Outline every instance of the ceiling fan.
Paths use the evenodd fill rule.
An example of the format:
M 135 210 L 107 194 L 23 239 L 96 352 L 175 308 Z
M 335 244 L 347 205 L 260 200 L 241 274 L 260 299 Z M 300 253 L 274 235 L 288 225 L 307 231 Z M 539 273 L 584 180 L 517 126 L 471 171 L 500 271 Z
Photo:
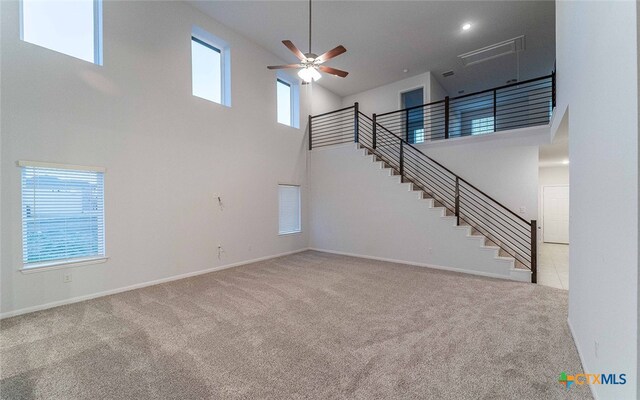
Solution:
M 305 83 L 309 83 L 313 81 L 317 81 L 322 76 L 319 71 L 338 76 L 343 78 L 347 76 L 348 72 L 323 65 L 321 65 L 327 61 L 347 51 L 345 47 L 340 45 L 330 50 L 319 56 L 311 52 L 311 0 L 309 0 L 309 53 L 303 53 L 289 40 L 283 40 L 282 42 L 301 62 L 297 64 L 293 64 L 273 66 L 268 66 L 267 69 L 286 69 L 291 68 L 300 69 L 298 75 Z

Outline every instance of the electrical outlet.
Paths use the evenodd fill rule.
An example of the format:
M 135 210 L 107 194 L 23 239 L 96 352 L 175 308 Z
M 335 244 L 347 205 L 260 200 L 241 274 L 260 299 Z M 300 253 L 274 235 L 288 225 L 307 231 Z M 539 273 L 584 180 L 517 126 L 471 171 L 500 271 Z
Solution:
M 72 273 L 70 272 L 65 272 L 63 275 L 63 283 L 68 283 L 72 282 Z
M 596 341 L 594 341 L 594 352 L 595 358 L 598 358 L 599 356 L 599 343 L 596 339 Z
M 433 253 L 433 249 L 434 248 L 430 247 L 427 249 L 427 254 L 430 255 Z
M 519 210 L 520 214 L 525 214 L 526 212 L 526 207 L 520 207 Z

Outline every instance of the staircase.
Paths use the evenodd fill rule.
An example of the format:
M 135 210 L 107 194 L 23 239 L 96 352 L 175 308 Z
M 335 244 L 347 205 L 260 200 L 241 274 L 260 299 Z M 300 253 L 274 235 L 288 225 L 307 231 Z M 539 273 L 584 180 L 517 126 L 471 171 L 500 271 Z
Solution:
M 459 115 L 460 108 L 470 107 L 458 99 L 457 108 L 452 109 L 448 98 L 442 102 L 446 113 L 441 119 L 434 118 L 431 111 L 422 111 L 416 120 L 415 108 L 384 114 L 396 117 L 383 119 L 391 128 L 384 126 L 375 115 L 371 118 L 360 112 L 358 104 L 323 114 L 309 117 L 309 149 L 354 142 L 362 153 L 398 180 L 399 184 L 404 184 L 432 209 L 440 213 L 441 218 L 450 220 L 453 227 L 464 232 L 467 238 L 476 242 L 479 248 L 492 252 L 494 258 L 507 267 L 510 279 L 536 282 L 537 253 L 536 244 L 537 224 L 535 220 L 527 221 L 505 206 L 415 147 L 414 143 L 429 140 L 449 139 L 456 128 L 462 126 L 460 117 L 455 122 L 451 115 Z M 548 123 L 555 93 L 555 75 L 464 96 L 474 101 L 490 92 L 493 97 L 493 131 Z M 436 103 L 419 106 L 423 110 L 429 110 Z M 464 136 L 463 131 L 457 128 L 458 136 Z M 503 97 L 498 101 L 501 92 Z

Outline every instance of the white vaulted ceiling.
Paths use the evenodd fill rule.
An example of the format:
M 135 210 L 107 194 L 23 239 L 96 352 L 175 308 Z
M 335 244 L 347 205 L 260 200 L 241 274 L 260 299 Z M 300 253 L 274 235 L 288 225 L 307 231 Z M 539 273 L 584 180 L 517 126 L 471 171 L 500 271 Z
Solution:
M 549 74 L 553 68 L 555 55 L 555 4 L 551 1 L 313 1 L 313 50 L 317 55 L 341 43 L 348 49 L 347 53 L 329 61 L 327 65 L 349 71 L 350 75 L 344 79 L 325 75 L 319 83 L 339 95 L 345 96 L 428 71 L 434 72 L 438 80 L 453 97 L 462 89 L 467 93 L 502 84 L 516 77 L 516 56 L 509 55 L 465 68 L 456 56 L 521 35 L 526 35 L 526 49 L 520 56 L 520 80 Z M 285 62 L 296 62 L 295 58 L 280 42 L 289 38 L 304 52 L 308 51 L 308 1 L 190 1 L 195 7 L 277 55 Z M 473 24 L 470 30 L 464 31 L 460 28 L 465 21 Z M 443 78 L 441 73 L 454 70 L 455 76 Z

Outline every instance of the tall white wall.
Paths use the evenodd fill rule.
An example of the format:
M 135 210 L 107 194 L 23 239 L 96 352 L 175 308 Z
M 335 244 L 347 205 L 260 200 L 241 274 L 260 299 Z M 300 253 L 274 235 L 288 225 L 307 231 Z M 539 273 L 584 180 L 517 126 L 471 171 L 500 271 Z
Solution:
M 538 215 L 538 146 L 533 144 L 523 145 L 516 139 L 473 140 L 476 138 L 464 138 L 449 145 L 443 144 L 432 145 L 428 144 L 416 146 L 422 151 L 454 172 L 525 219 L 530 220 L 537 219 Z
M 2 1 L 1 48 L 2 130 L 1 311 L 8 313 L 157 280 L 306 248 L 308 244 L 308 221 L 304 213 L 302 234 L 278 236 L 277 183 L 301 183 L 306 204 L 306 117 L 312 90 L 318 99 L 312 107 L 314 113 L 340 107 L 341 99 L 320 87 L 303 86 L 300 91 L 303 104 L 301 130 L 276 123 L 275 74 L 265 66 L 283 61 L 183 2 L 104 2 L 104 66 L 98 66 L 19 40 L 18 2 Z M 18 159 L 105 166 L 106 242 L 108 263 L 72 268 L 73 283 L 62 283 L 62 270 L 25 274 L 18 271 L 21 266 L 20 170 L 15 163 Z M 191 32 L 194 24 L 229 42 L 231 48 L 232 108 L 228 108 L 191 95 Z M 225 209 L 218 208 L 216 196 L 221 196 Z M 218 243 L 225 249 L 221 259 L 217 255 Z
M 431 85 L 430 72 L 425 73 L 371 89 L 357 94 L 347 96 L 343 98 L 343 107 L 352 106 L 355 102 L 359 102 L 360 111 L 368 115 L 375 113 L 382 113 L 401 109 L 401 93 L 422 87 L 423 91 L 424 103 L 428 103 L 430 98 L 430 89 Z
M 588 2 L 558 1 L 556 5 L 557 91 L 559 111 L 568 106 L 570 165 L 570 269 L 569 320 L 584 367 L 590 373 L 626 373 L 628 384 L 624 385 L 593 385 L 592 389 L 599 399 L 637 399 L 638 329 L 638 82 L 637 3 L 632 1 L 610 2 Z
M 309 155 L 310 197 L 310 247 L 323 250 L 452 269 L 473 273 L 510 278 L 511 262 L 495 259 L 495 251 L 481 247 L 480 239 L 468 236 L 465 228 L 455 227 L 455 217 L 442 218 L 443 208 L 430 208 L 427 200 L 419 200 L 417 191 L 409 191 L 409 184 L 400 184 L 400 176 L 390 176 L 389 170 L 383 170 L 380 163 L 372 163 L 372 156 L 365 157 L 362 150 L 355 150 L 355 144 L 314 149 Z
M 430 84 L 429 97 L 428 102 L 432 102 L 442 100 L 447 96 L 449 96 L 448 92 L 443 88 L 435 77 L 434 73 L 430 73 Z

